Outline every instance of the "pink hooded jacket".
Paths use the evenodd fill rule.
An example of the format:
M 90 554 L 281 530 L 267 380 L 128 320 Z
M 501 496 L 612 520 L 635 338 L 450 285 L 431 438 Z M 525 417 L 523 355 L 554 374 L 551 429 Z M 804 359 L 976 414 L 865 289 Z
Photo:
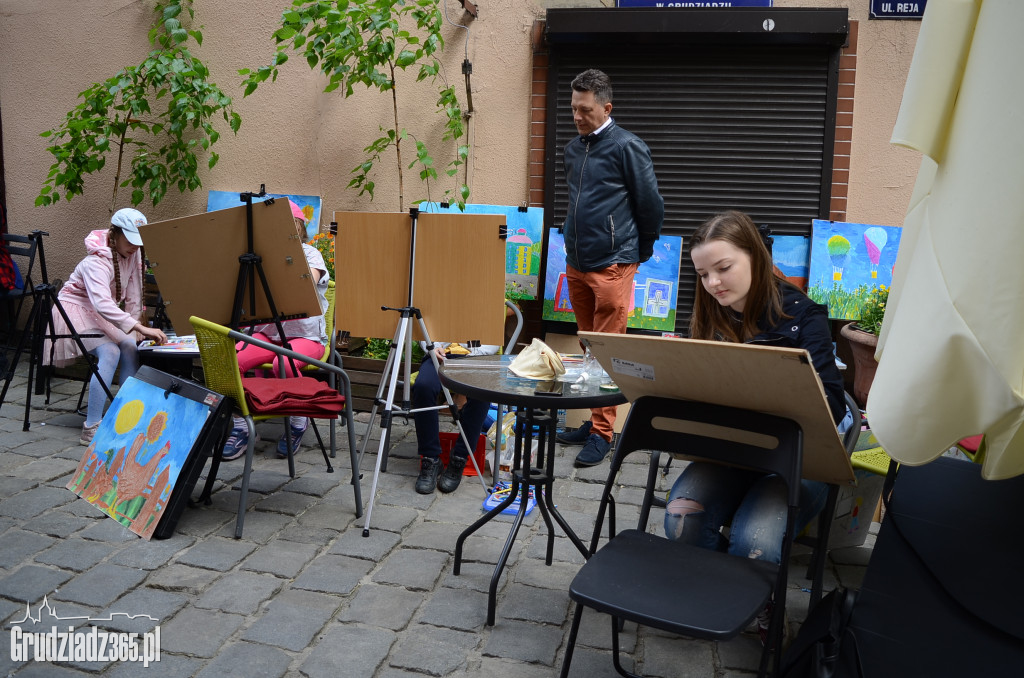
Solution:
M 137 251 L 127 259 L 115 255 L 107 243 L 108 230 L 93 230 L 85 239 L 87 255 L 78 265 L 57 296 L 63 304 L 75 304 L 77 313 L 71 314 L 74 322 L 79 323 L 73 316 L 79 316 L 87 327 L 102 329 L 112 340 L 120 340 L 108 323 L 126 334 L 130 333 L 143 312 L 141 251 Z M 115 299 L 115 283 L 114 270 L 115 260 L 120 269 L 121 299 Z M 118 306 L 124 300 L 124 311 Z M 87 328 L 80 327 L 79 332 Z

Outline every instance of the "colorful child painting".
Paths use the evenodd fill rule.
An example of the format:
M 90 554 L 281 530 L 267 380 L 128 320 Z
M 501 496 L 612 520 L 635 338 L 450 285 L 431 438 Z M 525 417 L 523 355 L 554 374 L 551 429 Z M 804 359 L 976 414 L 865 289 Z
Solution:
M 131 377 L 122 385 L 67 487 L 81 497 L 143 538 L 150 539 L 157 526 L 186 459 L 204 426 L 208 410 L 207 405 L 170 393 L 165 397 L 163 389 Z
M 807 289 L 809 279 L 810 239 L 805 236 L 777 236 L 773 236 L 772 255 L 773 262 L 789 282 L 803 290 Z
M 628 314 L 627 327 L 658 330 L 672 332 L 675 328 L 678 291 L 678 284 L 682 237 L 662 235 L 655 244 L 653 257 L 639 266 L 634 281 L 634 295 Z M 548 234 L 548 248 L 542 317 L 546 320 L 576 322 L 569 299 L 566 272 L 564 236 L 556 229 L 551 229 Z
M 808 295 L 817 302 L 828 305 L 829 317 L 839 319 L 858 319 L 865 301 L 873 288 L 890 285 L 900 241 L 902 228 L 898 227 L 820 220 L 813 220 L 810 265 L 810 284 Z
M 506 298 L 512 300 L 537 299 L 543 236 L 543 209 L 538 207 L 530 207 L 523 211 L 520 207 L 511 206 L 476 204 L 465 204 L 465 214 L 496 214 L 505 216 L 507 229 L 505 273 L 506 285 Z M 453 205 L 442 207 L 441 203 L 423 201 L 419 205 L 420 211 L 426 213 L 461 213 L 457 206 Z
M 306 241 L 312 240 L 318 234 L 321 217 L 321 200 L 319 196 L 308 196 L 304 195 L 267 193 L 264 197 L 257 199 L 263 201 L 270 198 L 277 199 L 288 199 L 297 204 L 306 216 Z M 210 190 L 208 197 L 207 212 L 234 207 L 238 207 L 241 203 L 240 198 L 240 192 L 218 191 Z

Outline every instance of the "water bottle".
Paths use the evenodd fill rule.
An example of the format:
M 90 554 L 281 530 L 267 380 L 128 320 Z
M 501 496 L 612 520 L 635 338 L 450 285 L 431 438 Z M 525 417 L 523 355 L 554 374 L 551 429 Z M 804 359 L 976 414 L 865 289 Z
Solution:
M 559 409 L 557 413 L 557 425 L 556 429 L 559 434 L 565 431 L 566 419 L 566 409 Z

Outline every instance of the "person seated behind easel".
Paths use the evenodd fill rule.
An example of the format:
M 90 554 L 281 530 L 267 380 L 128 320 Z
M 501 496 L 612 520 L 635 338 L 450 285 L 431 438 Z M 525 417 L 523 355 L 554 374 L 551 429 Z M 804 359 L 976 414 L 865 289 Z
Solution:
M 690 242 L 690 255 L 699 278 L 690 323 L 690 337 L 696 339 L 806 348 L 822 383 L 831 414 L 841 433 L 853 423 L 845 403 L 842 379 L 836 366 L 826 308 L 812 301 L 798 288 L 773 273 L 773 262 L 761 234 L 750 218 L 742 212 L 730 211 L 713 216 L 698 228 Z M 690 463 L 675 481 L 668 498 L 664 523 L 667 537 L 698 546 L 750 558 L 780 563 L 787 505 L 786 485 L 776 476 L 710 463 Z M 823 509 L 827 496 L 827 484 L 803 479 L 796 530 L 797 534 Z M 765 642 L 771 605 L 757 617 L 760 638 Z M 721 533 L 722 526 L 731 522 L 728 541 Z
M 454 492 L 460 484 L 469 453 L 460 434 L 450 454 L 448 465 L 442 470 L 438 409 L 413 413 L 416 431 L 418 452 L 421 456 L 421 469 L 415 484 L 416 493 L 431 494 L 436 487 L 445 493 Z M 442 388 L 439 377 L 429 354 L 423 360 L 411 389 L 411 405 L 413 409 L 435 407 Z M 453 393 L 453 400 L 460 409 L 460 418 L 464 432 L 470 443 L 475 446 L 480 433 L 485 431 L 484 425 L 490 404 Z M 448 355 L 492 355 L 498 352 L 498 346 L 489 345 L 466 347 L 459 344 L 435 345 L 435 353 L 440 361 L 444 361 Z
M 146 218 L 140 211 L 126 207 L 113 213 L 110 228 L 91 231 L 85 239 L 87 255 L 77 266 L 58 294 L 57 299 L 79 335 L 102 335 L 97 337 L 82 337 L 81 341 L 88 352 L 97 357 L 97 370 L 104 383 L 111 384 L 116 369 L 120 366 L 120 383 L 135 375 L 139 366 L 137 343 L 143 337 L 161 345 L 168 339 L 160 329 L 147 327 L 141 320 L 145 309 L 143 305 L 144 256 L 141 250 L 143 243 L 138 227 L 148 224 Z M 90 381 L 87 412 L 80 439 L 82 445 L 90 444 L 100 423 L 106 399 L 106 393 L 94 374 Z M 65 366 L 81 355 L 78 345 L 71 337 L 57 339 L 53 344 L 53 365 Z M 57 307 L 51 310 L 55 335 L 67 335 L 71 333 Z M 44 349 L 44 358 L 49 361 L 50 349 L 49 342 Z
M 321 310 L 321 315 L 284 321 L 282 325 L 291 350 L 317 360 L 322 359 L 328 340 L 326 333 L 326 323 L 323 313 L 328 309 L 328 302 L 325 295 L 330 278 L 322 256 L 317 249 L 306 243 L 306 218 L 300 207 L 289 200 L 295 226 L 313 278 Z M 272 378 L 280 376 L 280 365 L 284 365 L 286 377 L 295 376 L 291 360 L 266 349 L 240 341 L 236 346 L 240 370 L 243 374 L 263 364 L 273 364 Z M 248 433 L 244 419 L 235 416 L 232 430 L 222 451 L 222 460 L 234 460 L 244 455 L 248 442 Z M 289 424 L 293 452 L 297 452 L 309 421 L 307 417 L 291 417 Z M 254 327 L 253 337 L 277 345 L 285 344 L 273 323 Z M 287 440 L 283 433 L 277 444 L 277 455 L 282 458 L 287 457 Z M 306 363 L 295 359 L 294 368 L 301 369 Z

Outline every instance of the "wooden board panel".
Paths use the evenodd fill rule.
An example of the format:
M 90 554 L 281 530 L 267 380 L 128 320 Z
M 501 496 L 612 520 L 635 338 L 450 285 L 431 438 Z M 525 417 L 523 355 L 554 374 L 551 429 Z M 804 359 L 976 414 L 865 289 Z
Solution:
M 246 206 L 242 206 L 149 224 L 140 228 L 147 254 L 172 324 L 178 333 L 192 334 L 188 318 L 193 315 L 225 325 L 230 323 L 240 268 L 239 257 L 248 249 Z M 315 289 L 287 201 L 277 200 L 272 204 L 260 202 L 253 205 L 253 251 L 262 257 L 262 265 L 277 310 L 283 315 L 319 315 L 321 311 Z M 255 312 L 249 308 L 248 287 L 243 302 L 242 320 L 269 318 L 271 313 L 257 275 Z
M 593 353 L 630 401 L 644 395 L 651 395 L 706 402 L 774 414 L 792 419 L 802 427 L 804 440 L 803 477 L 833 483 L 851 483 L 854 479 L 852 469 L 832 419 L 821 384 L 805 350 L 649 336 L 580 332 L 579 336 L 589 341 Z

